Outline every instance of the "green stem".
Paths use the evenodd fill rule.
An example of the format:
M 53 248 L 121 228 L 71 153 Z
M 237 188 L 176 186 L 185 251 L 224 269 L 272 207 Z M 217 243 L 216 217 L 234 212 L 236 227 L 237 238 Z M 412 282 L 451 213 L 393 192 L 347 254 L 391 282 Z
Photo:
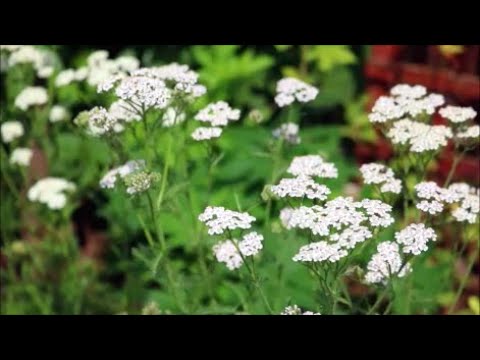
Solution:
M 463 158 L 466 152 L 466 150 L 464 150 L 459 154 L 461 155 L 457 156 L 455 155 L 453 163 L 443 187 L 447 187 L 450 183 L 452 179 L 456 169 L 458 166 L 458 165 Z M 454 148 L 457 149 L 457 146 Z
M 477 258 L 476 254 L 478 254 L 479 253 L 475 251 L 474 256 L 472 256 L 468 264 L 466 273 L 465 274 L 461 281 L 460 285 L 456 293 L 455 298 L 452 304 L 449 309 L 448 314 L 452 314 L 455 309 L 458 302 L 464 290 L 467 283 L 469 277 L 472 271 L 474 265 Z

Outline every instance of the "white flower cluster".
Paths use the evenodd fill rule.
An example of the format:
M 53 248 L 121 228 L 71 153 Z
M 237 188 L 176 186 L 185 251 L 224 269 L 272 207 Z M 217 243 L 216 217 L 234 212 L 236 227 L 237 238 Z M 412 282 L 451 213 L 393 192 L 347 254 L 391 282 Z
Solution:
M 469 120 L 473 120 L 477 114 L 473 108 L 469 107 L 447 106 L 439 110 L 439 114 L 444 118 L 449 120 L 451 122 L 456 124 L 465 122 Z
M 432 228 L 428 228 L 423 224 L 411 224 L 405 228 L 395 234 L 395 239 L 398 244 L 402 245 L 402 249 L 403 253 L 409 254 L 418 255 L 423 252 L 429 250 L 427 245 L 429 241 L 436 241 L 437 236 Z
M 287 170 L 288 173 L 297 176 L 319 177 L 322 178 L 338 178 L 338 171 L 335 165 L 332 163 L 325 162 L 321 156 L 317 155 L 307 155 L 305 156 L 295 157 Z
M 411 152 L 416 152 L 435 151 L 448 144 L 448 140 L 454 136 L 450 128 L 443 125 L 430 125 L 408 119 L 403 119 L 394 123 L 392 127 L 387 133 L 387 137 L 391 140 L 393 144 L 400 145 L 408 145 Z
M 75 190 L 75 185 L 65 179 L 49 177 L 50 178 L 41 179 L 30 188 L 27 194 L 28 199 L 33 202 L 39 202 L 47 205 L 50 209 L 55 210 L 62 209 L 66 204 L 67 198 L 65 192 L 69 192 Z
M 381 283 L 385 284 L 390 277 L 394 276 L 403 277 L 411 271 L 411 267 L 408 263 L 403 266 L 401 256 L 399 252 L 399 248 L 398 243 L 387 241 L 379 244 L 377 248 L 377 252 L 372 257 L 367 266 L 367 272 L 365 275 L 365 281 L 370 284 Z
M 149 173 L 145 171 L 138 171 L 131 174 L 127 175 L 124 179 L 125 184 L 127 188 L 126 187 L 126 192 L 131 195 L 135 195 L 147 191 L 159 178 L 156 173 Z
M 187 65 L 181 65 L 177 63 L 172 63 L 167 65 L 156 67 L 140 69 L 132 75 L 144 75 L 165 81 L 170 89 L 177 95 L 184 96 L 184 95 L 196 98 L 206 94 L 206 87 L 198 83 L 198 79 L 199 75 L 194 71 L 190 69 Z
M 394 120 L 398 120 L 405 116 L 415 117 L 421 114 L 426 114 L 430 115 L 434 114 L 437 108 L 443 105 L 445 101 L 443 96 L 438 94 L 427 94 L 426 88 L 419 85 L 412 86 L 404 84 L 400 84 L 392 88 L 390 92 L 391 97 L 383 96 L 379 98 L 373 106 L 372 111 L 369 115 L 369 120 L 373 123 L 385 123 Z
M 445 189 L 438 186 L 435 182 L 430 181 L 428 182 L 422 182 L 416 185 L 415 188 L 418 198 L 423 200 L 415 206 L 420 210 L 428 213 L 434 215 L 439 213 L 443 211 L 444 207 L 444 203 L 451 204 L 460 200 L 459 196 L 456 192 L 449 189 Z
M 1 124 L 0 130 L 3 142 L 5 143 L 9 143 L 20 137 L 24 135 L 24 128 L 23 126 L 20 122 L 16 121 L 8 121 Z
M 457 137 L 461 139 L 474 139 L 478 141 L 478 140 L 480 136 L 480 126 L 478 125 L 473 125 L 468 127 L 464 130 L 462 130 L 456 133 L 456 137 Z
M 92 135 L 97 137 L 104 135 L 113 133 L 123 129 L 118 127 L 120 125 L 118 120 L 109 113 L 105 108 L 101 107 L 96 107 L 88 111 L 87 131 Z
M 195 129 L 191 135 L 194 140 L 198 141 L 211 140 L 211 139 L 220 137 L 222 133 L 223 129 L 219 127 L 200 127 L 196 129 Z
M 151 77 L 138 75 L 121 78 L 116 77 L 118 84 L 112 84 L 112 87 L 116 85 L 115 89 L 115 93 L 120 99 L 124 100 L 131 105 L 131 107 L 138 110 L 154 108 L 159 109 L 165 109 L 170 103 L 171 98 L 172 98 L 170 89 L 168 89 L 164 81 Z M 107 87 L 103 87 L 99 86 L 98 92 L 111 90 Z
M 198 112 L 194 119 L 198 121 L 209 123 L 211 127 L 201 127 L 195 130 L 191 135 L 193 139 L 197 141 L 208 140 L 214 138 L 218 138 L 221 134 L 223 130 L 219 127 L 227 126 L 230 121 L 238 121 L 240 118 L 240 110 L 231 108 L 228 103 L 222 101 L 209 104 L 208 106 Z
M 255 218 L 247 213 L 242 213 L 230 210 L 223 207 L 214 207 L 208 206 L 203 213 L 199 215 L 198 219 L 208 227 L 208 235 L 218 235 L 223 234 L 226 230 L 245 229 L 251 228 L 251 223 L 255 221 Z
M 458 207 L 452 211 L 452 216 L 459 222 L 467 222 L 473 224 L 477 222 L 479 217 L 480 209 L 480 189 L 478 188 L 471 187 L 467 184 L 463 183 L 455 183 L 450 185 L 448 189 L 452 192 L 456 193 L 459 199 L 460 203 Z
M 322 315 L 319 313 L 315 313 L 310 311 L 302 312 L 302 310 L 297 305 L 293 305 L 291 306 L 287 306 L 281 313 L 281 315 Z
M 392 207 L 378 200 L 366 199 L 360 202 L 356 202 L 351 198 L 339 197 L 328 202 L 323 206 L 302 207 L 286 210 L 282 216 L 282 223 L 288 228 L 308 229 L 314 235 L 325 236 L 327 240 L 309 244 L 301 248 L 299 253 L 294 257 L 294 261 L 326 261 L 335 262 L 348 254 L 347 250 L 352 249 L 358 244 L 372 237 L 372 233 L 369 227 L 388 227 L 395 221 L 391 215 Z
M 2 47 L 6 46 L 9 48 L 1 48 L 8 50 L 10 54 L 8 58 L 8 67 L 12 67 L 19 64 L 31 64 L 35 70 L 39 78 L 47 78 L 51 76 L 54 70 L 52 63 L 51 55 L 47 52 L 30 45 L 16 45 L 10 46 L 6 45 L 2 45 Z
M 119 167 L 115 168 L 111 170 L 101 179 L 100 184 L 101 188 L 111 189 L 115 187 L 118 178 L 125 179 L 129 175 L 141 170 L 145 168 L 146 164 L 144 160 L 132 160 Z
M 298 144 L 302 141 L 301 140 L 298 134 L 299 132 L 299 127 L 298 125 L 294 123 L 289 122 L 284 124 L 283 124 L 278 128 L 274 130 L 273 130 L 272 134 L 275 138 L 282 139 L 286 142 L 292 144 Z
M 279 107 L 287 106 L 291 104 L 296 100 L 299 102 L 304 103 L 309 102 L 315 99 L 319 93 L 318 89 L 297 79 L 289 77 L 290 78 L 285 78 L 278 81 L 276 89 L 277 95 L 276 93 L 275 101 Z
M 299 262 L 318 262 L 329 261 L 333 263 L 336 262 L 347 255 L 349 253 L 338 244 L 331 244 L 325 241 L 319 241 L 301 247 L 299 251 L 293 258 L 294 261 Z
M 69 114 L 68 110 L 64 107 L 60 105 L 53 105 L 50 111 L 49 117 L 49 121 L 53 123 L 64 121 L 68 119 L 69 118 Z
M 308 199 L 312 199 L 325 200 L 330 193 L 330 189 L 324 185 L 317 184 L 314 180 L 309 177 L 305 176 L 300 176 L 295 178 L 286 178 L 282 179 L 278 185 L 271 186 L 272 193 L 281 198 L 289 197 L 296 198 L 300 198 L 307 197 Z
M 211 126 L 224 126 L 228 125 L 229 121 L 238 121 L 240 118 L 240 110 L 236 109 L 232 109 L 229 104 L 223 101 L 218 102 L 209 104 L 208 106 L 198 112 L 195 119 L 201 122 L 210 123 Z
M 98 86 L 114 76 L 125 76 L 129 73 L 139 68 L 140 63 L 139 60 L 132 56 L 122 56 L 115 59 L 109 59 L 109 52 L 102 50 L 91 53 L 87 59 L 87 65 L 78 69 L 68 69 L 64 70 L 58 74 L 55 81 L 55 85 L 58 87 L 66 86 L 74 82 L 82 81 L 86 80 L 90 86 Z
M 31 159 L 33 154 L 31 149 L 27 148 L 18 148 L 14 149 L 10 157 L 10 163 L 14 165 L 24 166 L 26 167 L 30 165 Z
M 368 163 L 370 164 L 365 164 L 360 167 L 360 171 L 364 180 L 365 184 L 371 184 L 380 185 L 380 192 L 391 192 L 396 194 L 400 193 L 402 188 L 401 181 L 395 178 L 393 171 L 389 168 L 384 165 L 376 163 Z
M 228 269 L 234 270 L 240 267 L 243 263 L 245 257 L 257 255 L 263 247 L 262 243 L 264 239 L 263 236 L 254 231 L 243 236 L 241 241 L 234 239 L 217 243 L 213 248 L 214 255 L 219 262 L 225 263 Z
M 27 87 L 21 91 L 17 96 L 15 100 L 15 106 L 20 109 L 24 111 L 33 106 L 40 106 L 46 104 L 48 101 L 48 97 L 47 90 L 42 87 Z

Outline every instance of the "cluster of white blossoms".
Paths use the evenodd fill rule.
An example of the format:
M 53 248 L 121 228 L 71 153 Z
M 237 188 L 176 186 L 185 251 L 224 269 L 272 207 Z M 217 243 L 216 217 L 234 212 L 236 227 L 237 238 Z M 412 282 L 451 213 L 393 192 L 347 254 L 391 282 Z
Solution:
M 117 182 L 118 178 L 123 179 L 132 174 L 145 168 L 146 164 L 144 160 L 131 160 L 123 165 L 118 167 L 111 170 L 101 179 L 100 183 L 100 187 L 106 189 L 110 189 L 114 188 Z
M 384 193 L 385 192 L 391 192 L 396 194 L 400 194 L 402 187 L 400 179 L 396 179 L 392 169 L 389 168 L 382 164 L 376 163 L 368 163 L 370 164 L 365 164 L 360 167 L 360 171 L 364 180 L 365 184 L 371 184 L 380 185 L 380 191 Z
M 2 122 L 0 129 L 2 140 L 5 143 L 9 143 L 20 137 L 24 135 L 24 129 L 23 124 L 17 121 L 8 121 L 3 123 Z
M 480 136 L 480 126 L 478 125 L 473 125 L 467 127 L 463 130 L 458 131 L 455 135 L 456 135 L 456 137 L 463 140 L 464 139 L 474 139 L 478 141 Z
M 448 189 L 452 192 L 456 193 L 460 202 L 459 206 L 452 211 L 452 215 L 455 220 L 459 222 L 467 222 L 473 224 L 477 222 L 479 217 L 480 209 L 480 189 L 472 187 L 467 184 L 463 183 L 455 183 L 450 185 Z
M 447 106 L 439 110 L 439 114 L 444 118 L 455 124 L 463 123 L 469 120 L 473 120 L 477 114 L 473 108 L 469 107 Z
M 395 242 L 389 241 L 383 242 L 378 245 L 377 250 L 367 265 L 367 272 L 365 275 L 365 281 L 370 284 L 381 283 L 385 284 L 390 278 L 395 276 L 402 277 L 411 271 L 411 267 L 404 258 L 402 260 L 402 254 L 407 254 L 418 255 L 428 250 L 428 243 L 432 241 L 436 241 L 437 236 L 432 228 L 428 228 L 423 224 L 411 224 L 402 230 L 395 233 Z
M 314 235 L 325 237 L 325 240 L 309 244 L 301 248 L 298 254 L 294 257 L 294 261 L 312 261 L 317 262 L 326 261 L 335 262 L 349 254 L 347 250 L 353 249 L 358 244 L 372 237 L 371 228 L 389 226 L 395 221 L 391 215 L 392 207 L 378 200 L 365 199 L 360 202 L 355 202 L 351 197 L 337 197 L 336 199 L 326 202 L 324 206 L 317 205 L 310 207 L 302 206 L 298 208 L 285 210 L 282 216 L 282 222 L 286 228 L 308 230 Z
M 33 106 L 38 106 L 45 105 L 48 101 L 48 96 L 46 88 L 35 86 L 37 87 L 27 87 L 20 92 L 17 96 L 15 100 L 15 106 L 20 109 L 24 111 Z
M 301 176 L 294 178 L 286 178 L 282 179 L 278 185 L 271 186 L 270 190 L 274 194 L 280 198 L 290 197 L 295 198 L 301 198 L 306 197 L 309 199 L 325 200 L 330 193 L 330 189 L 324 185 L 318 184 L 311 178 L 306 176 Z
M 231 108 L 229 104 L 223 101 L 209 104 L 208 106 L 198 112 L 195 117 L 195 120 L 209 124 L 211 126 L 198 128 L 191 134 L 192 138 L 197 141 L 208 140 L 219 137 L 222 133 L 221 127 L 227 126 L 230 121 L 238 121 L 240 118 L 240 110 Z
M 281 313 L 280 315 L 321 315 L 320 313 L 316 313 L 309 311 L 302 312 L 301 308 L 296 305 L 290 305 L 292 306 L 287 306 Z
M 13 165 L 25 166 L 26 167 L 30 165 L 31 160 L 33 153 L 31 149 L 27 148 L 18 148 L 14 149 L 10 157 L 10 163 Z
M 410 86 L 403 83 L 392 88 L 390 92 L 391 97 L 382 96 L 376 101 L 369 116 L 369 120 L 373 123 L 385 123 L 394 120 L 398 120 L 406 116 L 416 117 L 421 114 L 426 114 L 430 115 L 434 114 L 437 108 L 443 105 L 445 101 L 443 96 L 438 94 L 427 94 L 426 88 L 420 85 Z
M 199 127 L 193 131 L 191 135 L 194 140 L 198 141 L 209 140 L 211 139 L 220 137 L 223 131 L 223 129 L 219 127 Z
M 28 190 L 27 197 L 31 202 L 39 202 L 48 206 L 50 209 L 55 210 L 62 209 L 66 205 L 67 199 L 66 192 L 74 191 L 76 188 L 75 184 L 61 178 L 48 177 L 40 180 L 36 183 Z
M 245 235 L 244 235 L 241 241 L 234 239 L 220 242 L 213 246 L 213 251 L 217 261 L 224 263 L 229 270 L 235 270 L 242 266 L 245 257 L 257 255 L 262 249 L 264 237 L 256 232 L 251 232 Z
M 55 79 L 55 85 L 58 87 L 66 86 L 74 82 L 86 81 L 91 86 L 97 86 L 111 78 L 113 76 L 125 76 L 129 73 L 139 68 L 140 63 L 138 59 L 132 56 L 121 56 L 115 59 L 109 59 L 109 52 L 102 50 L 91 53 L 87 59 L 87 65 L 79 68 L 80 69 L 67 69 L 60 72 Z
M 222 235 L 226 230 L 247 229 L 251 228 L 251 223 L 257 219 L 245 212 L 242 213 L 230 210 L 223 207 L 216 207 L 208 206 L 201 215 L 197 218 L 208 227 L 208 235 Z
M 105 108 L 101 107 L 96 107 L 88 111 L 87 129 L 88 133 L 92 135 L 97 137 L 116 132 L 123 130 L 123 128 L 117 119 L 110 114 Z
M 50 111 L 49 118 L 49 122 L 53 123 L 65 121 L 70 117 L 68 110 L 64 107 L 60 105 L 53 105 Z
M 12 67 L 21 64 L 31 64 L 35 70 L 38 77 L 41 78 L 48 78 L 54 73 L 53 61 L 50 53 L 41 49 L 35 47 L 31 45 L 1 45 L 1 50 L 7 50 L 9 53 L 7 66 Z
M 275 101 L 279 107 L 287 106 L 291 104 L 296 101 L 303 103 L 309 102 L 315 99 L 319 93 L 318 89 L 304 82 L 294 78 L 288 77 L 290 78 L 285 78 L 278 81 L 276 89 L 277 95 L 276 93 Z
M 301 140 L 298 134 L 299 134 L 299 127 L 297 124 L 290 122 L 283 124 L 278 128 L 273 130 L 272 134 L 275 138 L 282 139 L 286 142 L 294 145 L 298 144 L 302 141 Z
M 157 173 L 150 173 L 142 170 L 140 171 L 134 172 L 124 177 L 124 182 L 126 186 L 126 192 L 131 195 L 135 195 L 146 191 L 151 188 L 152 185 L 160 179 Z
M 402 245 L 402 249 L 403 253 L 409 254 L 418 255 L 423 252 L 428 250 L 427 244 L 431 241 L 436 241 L 437 236 L 432 228 L 428 228 L 423 224 L 411 224 L 405 228 L 395 234 L 395 239 L 398 244 Z
M 367 272 L 365 275 L 365 281 L 370 284 L 382 283 L 385 284 L 390 277 L 394 276 L 403 277 L 411 271 L 411 267 L 409 263 L 403 264 L 402 262 L 402 258 L 399 251 L 399 245 L 394 242 L 386 241 L 381 243 L 377 247 L 377 252 L 372 257 L 367 266 Z
M 450 204 L 460 201 L 460 196 L 454 191 L 447 189 L 439 187 L 436 183 L 432 181 L 422 182 L 416 185 L 415 188 L 417 196 L 421 201 L 415 206 L 420 210 L 428 213 L 434 215 L 439 213 L 443 211 L 445 203 Z
M 410 151 L 415 152 L 435 151 L 447 145 L 449 139 L 453 137 L 452 129 L 443 125 L 430 125 L 420 122 L 407 119 L 403 119 L 394 123 L 390 130 L 388 131 L 387 136 L 395 145 L 405 145 L 409 146 Z
M 338 171 L 335 165 L 331 163 L 324 161 L 322 157 L 318 155 L 307 155 L 303 156 L 295 157 L 292 161 L 290 165 L 287 170 L 288 173 L 297 176 L 319 177 L 322 178 L 338 178 Z
M 162 66 L 140 69 L 132 74 L 135 75 L 144 75 L 159 79 L 165 82 L 170 89 L 174 92 L 174 96 L 186 96 L 192 98 L 196 98 L 206 94 L 206 87 L 198 83 L 199 74 L 187 67 L 189 66 L 176 63 L 172 63 L 170 64 Z
M 240 118 L 240 110 L 231 108 L 227 102 L 223 101 L 217 101 L 219 102 L 209 104 L 208 106 L 203 109 L 199 111 L 195 117 L 195 120 L 208 123 L 212 126 L 226 126 L 231 121 L 238 121 Z

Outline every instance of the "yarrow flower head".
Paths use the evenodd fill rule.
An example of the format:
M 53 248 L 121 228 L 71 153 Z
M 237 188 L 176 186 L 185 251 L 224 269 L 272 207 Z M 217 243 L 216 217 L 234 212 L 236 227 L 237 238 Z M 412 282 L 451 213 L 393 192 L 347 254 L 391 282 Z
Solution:
M 411 267 L 408 263 L 402 266 L 402 259 L 399 250 L 399 245 L 394 242 L 387 241 L 379 244 L 377 248 L 377 253 L 373 255 L 367 266 L 367 272 L 365 276 L 365 281 L 370 284 L 382 283 L 384 284 L 393 276 L 403 277 L 411 271 Z
M 455 192 L 449 189 L 445 189 L 438 186 L 435 182 L 430 181 L 428 182 L 422 182 L 416 185 L 415 188 L 418 198 L 423 200 L 415 206 L 420 210 L 428 213 L 434 215 L 439 213 L 443 211 L 445 203 L 451 204 L 460 200 L 459 195 Z
M 315 99 L 319 93 L 318 89 L 297 79 L 289 77 L 290 78 L 285 78 L 278 81 L 276 90 L 277 94 L 275 98 L 275 101 L 279 107 L 283 107 L 292 104 L 295 100 L 302 103 L 306 103 L 311 101 Z
M 10 163 L 14 165 L 24 166 L 26 167 L 30 165 L 31 159 L 33 154 L 31 149 L 27 148 L 18 148 L 14 149 L 10 157 Z
M 45 105 L 48 101 L 48 97 L 46 89 L 42 87 L 27 87 L 21 91 L 19 95 L 15 98 L 15 106 L 20 109 L 24 111 L 28 110 L 31 106 L 40 106 Z
M 474 139 L 474 140 L 478 141 L 480 136 L 480 126 L 478 125 L 474 125 L 467 127 L 467 128 L 456 133 L 456 137 L 462 140 Z
M 401 193 L 401 181 L 395 178 L 393 171 L 389 168 L 384 165 L 376 163 L 368 163 L 370 164 L 365 164 L 360 167 L 360 171 L 366 184 L 370 184 L 381 185 L 380 190 L 382 192 L 391 192 L 397 194 Z
M 119 131 L 123 130 L 123 127 L 118 119 L 112 115 L 109 111 L 102 107 L 96 107 L 88 111 L 85 111 L 81 113 L 75 118 L 74 122 L 79 126 L 85 127 L 87 132 L 94 137 L 98 137 L 112 134 Z
M 477 114 L 473 108 L 469 107 L 447 106 L 439 110 L 440 115 L 444 118 L 455 124 L 462 123 L 475 118 Z
M 450 185 L 448 189 L 452 192 L 456 193 L 458 197 L 460 202 L 459 206 L 452 211 L 452 215 L 455 220 L 459 222 L 467 222 L 473 224 L 477 222 L 479 217 L 480 209 L 480 189 L 472 187 L 467 184 L 463 183 L 455 183 Z
M 28 199 L 33 202 L 39 202 L 47 205 L 50 209 L 54 210 L 63 209 L 67 201 L 66 193 L 75 190 L 76 186 L 72 183 L 64 179 L 50 177 L 40 180 L 30 188 L 27 194 Z
M 9 143 L 18 138 L 24 135 L 24 128 L 22 124 L 20 122 L 16 121 L 8 121 L 1 124 L 0 130 L 3 142 L 5 143 Z
M 60 105 L 53 105 L 50 111 L 49 118 L 49 122 L 54 123 L 64 121 L 68 119 L 69 118 L 69 114 L 68 110 L 64 107 Z
M 302 141 L 301 140 L 298 134 L 299 132 L 299 127 L 297 124 L 289 122 L 289 123 L 282 124 L 279 128 L 275 129 L 272 133 L 275 138 L 282 139 L 286 142 L 290 144 L 298 144 Z
M 198 219 L 208 227 L 208 235 L 219 235 L 228 230 L 247 229 L 251 228 L 251 223 L 257 219 L 245 212 L 242 213 L 226 209 L 223 207 L 214 207 L 208 206 Z
M 271 187 L 271 192 L 277 196 L 281 198 L 289 197 L 296 198 L 301 198 L 305 197 L 311 199 L 325 200 L 330 193 L 330 189 L 324 185 L 317 184 L 314 180 L 308 177 L 304 176 L 300 176 L 295 178 L 286 178 L 281 180 L 279 184 Z
M 159 180 L 159 175 L 156 173 L 150 173 L 142 170 L 137 172 L 132 173 L 124 177 L 124 181 L 127 188 L 126 192 L 131 195 L 135 195 L 147 191 L 153 184 Z
M 395 234 L 395 239 L 398 244 L 402 246 L 402 251 L 406 254 L 410 254 L 417 255 L 428 250 L 428 246 L 427 246 L 430 241 L 436 241 L 437 236 L 432 228 L 428 228 L 423 224 L 411 224 L 405 228 Z
M 351 198 L 339 197 L 328 202 L 323 206 L 302 207 L 293 209 L 287 213 L 283 221 L 285 227 L 291 229 L 295 228 L 309 230 L 314 235 L 325 237 L 325 240 L 313 243 L 301 248 L 299 253 L 294 257 L 294 261 L 313 261 L 317 262 L 326 261 L 335 262 L 347 255 L 349 250 L 373 236 L 369 226 L 374 227 L 387 227 L 395 221 L 391 215 L 392 207 L 380 201 L 366 199 L 361 202 L 356 202 Z
M 449 139 L 453 137 L 453 134 L 450 128 L 443 125 L 429 125 L 408 119 L 403 119 L 394 123 L 392 127 L 387 134 L 393 144 L 400 145 L 408 145 L 411 151 L 417 153 L 437 150 L 447 145 Z
M 54 72 L 53 62 L 51 54 L 43 50 L 30 45 L 16 45 L 7 49 L 10 51 L 10 55 L 8 59 L 8 66 L 11 67 L 21 64 L 31 64 L 35 70 L 39 78 L 48 78 Z
M 219 262 L 225 263 L 228 269 L 233 270 L 240 268 L 245 257 L 257 255 L 263 247 L 262 243 L 264 239 L 263 236 L 254 231 L 243 236 L 241 241 L 234 239 L 217 243 L 213 248 L 214 255 Z
M 222 128 L 218 127 L 200 127 L 196 129 L 195 129 L 191 135 L 194 140 L 199 141 L 209 140 L 220 137 L 222 133 Z
M 228 125 L 229 121 L 238 121 L 240 118 L 240 110 L 232 109 L 229 104 L 223 101 L 218 101 L 220 102 L 213 103 L 198 112 L 195 119 L 201 122 L 206 122 L 215 127 L 224 126 Z
M 287 170 L 288 173 L 297 176 L 304 176 L 326 178 L 338 178 L 338 171 L 335 165 L 332 163 L 325 162 L 321 156 L 317 155 L 309 155 L 303 156 L 295 157 Z
M 302 312 L 301 308 L 296 305 L 290 305 L 292 306 L 287 306 L 281 313 L 281 315 L 321 315 L 320 313 L 316 313 L 309 311 Z
M 391 97 L 384 96 L 379 97 L 373 107 L 368 119 L 373 123 L 386 123 L 390 121 L 398 120 L 405 116 L 417 117 L 418 115 L 425 114 L 431 115 L 435 113 L 436 108 L 443 105 L 445 101 L 443 96 L 438 94 L 427 94 L 426 88 L 419 85 L 412 86 L 404 84 L 400 84 L 393 87 L 390 92 Z
M 119 167 L 115 168 L 111 170 L 101 179 L 100 184 L 100 188 L 110 189 L 114 188 L 117 182 L 118 178 L 123 179 L 132 174 L 138 171 L 145 169 L 146 164 L 144 160 L 132 160 Z

